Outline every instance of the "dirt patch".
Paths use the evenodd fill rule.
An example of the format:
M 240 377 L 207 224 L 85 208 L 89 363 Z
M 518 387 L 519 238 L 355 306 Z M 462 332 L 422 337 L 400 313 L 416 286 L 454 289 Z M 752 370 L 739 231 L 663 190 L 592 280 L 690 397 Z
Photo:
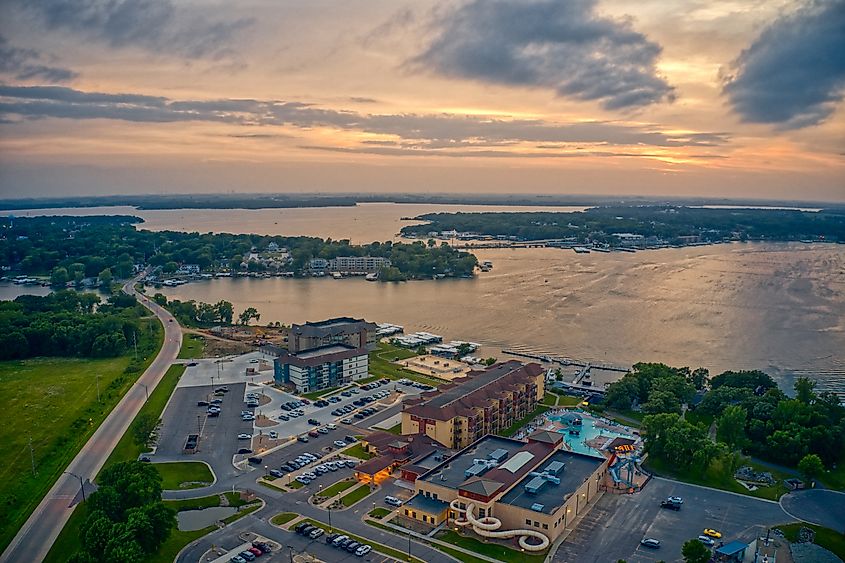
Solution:
M 254 351 L 254 347 L 246 342 L 234 341 L 216 338 L 208 338 L 207 336 L 203 354 L 204 357 L 217 357 L 229 355 L 239 355 Z
M 259 415 L 256 419 L 255 426 L 262 428 L 274 426 L 278 425 L 278 422 L 273 420 L 268 417 L 264 415 Z

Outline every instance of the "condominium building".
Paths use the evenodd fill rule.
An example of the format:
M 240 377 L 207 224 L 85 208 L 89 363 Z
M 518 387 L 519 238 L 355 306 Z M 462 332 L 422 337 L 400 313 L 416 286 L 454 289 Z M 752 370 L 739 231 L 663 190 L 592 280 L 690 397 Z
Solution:
M 528 415 L 537 407 L 544 395 L 544 369 L 537 363 L 522 364 L 516 360 L 497 364 L 483 371 L 471 371 L 465 377 L 453 379 L 449 384 L 442 384 L 437 391 L 405 401 L 402 414 L 402 435 L 424 433 L 446 447 L 454 449 L 464 448 L 485 435 L 499 433 Z
M 378 341 L 378 325 L 361 320 L 348 317 L 340 317 L 317 322 L 307 322 L 301 325 L 294 324 L 288 332 L 288 348 L 292 354 L 332 344 L 342 344 L 356 348 L 366 348 L 373 351 Z
M 391 261 L 383 257 L 361 256 L 348 256 L 334 258 L 329 260 L 320 258 L 311 259 L 309 263 L 309 268 L 314 271 L 323 271 L 338 272 L 346 274 L 359 274 L 374 273 L 383 268 L 387 268 L 391 266 Z
M 368 354 L 366 348 L 354 347 L 343 344 L 329 344 L 329 345 L 294 353 L 282 350 L 274 360 L 274 377 L 277 383 L 293 385 L 300 394 L 348 384 L 368 377 Z

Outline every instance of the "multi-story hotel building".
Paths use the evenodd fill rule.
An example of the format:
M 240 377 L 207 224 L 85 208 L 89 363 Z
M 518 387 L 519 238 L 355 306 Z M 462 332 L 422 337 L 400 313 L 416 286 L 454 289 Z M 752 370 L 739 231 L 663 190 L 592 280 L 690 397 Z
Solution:
M 374 349 L 378 340 L 378 326 L 365 320 L 346 317 L 341 317 L 315 322 L 307 322 L 301 325 L 294 323 L 288 333 L 288 348 L 290 352 L 296 353 L 333 344 L 343 344 L 355 348 L 366 348 L 370 350 Z
M 366 348 L 358 348 L 342 344 L 329 344 L 329 345 L 295 353 L 283 351 L 274 360 L 274 379 L 281 384 L 293 384 L 297 392 L 302 393 L 344 385 L 368 377 L 368 353 Z
M 544 369 L 537 363 L 522 364 L 516 360 L 497 364 L 487 370 L 470 372 L 464 377 L 455 379 L 449 384 L 440 385 L 439 390 L 405 402 L 402 414 L 402 435 L 423 433 L 448 448 L 462 449 L 487 434 L 495 434 L 509 427 L 532 412 L 544 396 Z

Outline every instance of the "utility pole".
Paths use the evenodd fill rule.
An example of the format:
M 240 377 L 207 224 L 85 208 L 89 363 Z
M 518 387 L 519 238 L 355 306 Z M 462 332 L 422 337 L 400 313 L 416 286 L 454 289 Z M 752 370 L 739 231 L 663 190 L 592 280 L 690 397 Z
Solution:
M 70 475 L 77 478 L 78 479 L 80 483 L 80 487 L 82 495 L 82 501 L 85 502 L 86 498 L 84 488 L 84 483 L 82 477 L 76 474 L 66 471 L 62 473 Z
M 31 456 L 31 460 L 32 472 L 34 476 L 37 475 L 37 474 L 34 457 L 34 452 L 31 435 L 30 434 L 29 441 L 29 447 Z
M 99 381 L 100 375 L 98 372 L 96 375 L 96 379 L 97 393 L 98 403 L 101 402 L 100 390 Z

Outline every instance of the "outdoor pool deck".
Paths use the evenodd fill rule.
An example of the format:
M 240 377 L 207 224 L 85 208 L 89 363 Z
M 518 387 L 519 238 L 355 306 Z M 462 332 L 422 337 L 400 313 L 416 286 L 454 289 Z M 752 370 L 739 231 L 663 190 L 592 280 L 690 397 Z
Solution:
M 578 409 L 553 409 L 538 417 L 524 429 L 519 432 L 515 437 L 520 439 L 535 431 L 542 430 L 561 433 L 564 437 L 565 447 L 571 451 L 594 456 L 601 456 L 601 448 L 615 438 L 626 438 L 639 441 L 638 432 L 610 420 L 594 416 Z M 580 425 L 572 424 L 571 419 L 578 417 L 581 421 Z M 579 434 L 570 434 L 570 429 L 577 430 Z

